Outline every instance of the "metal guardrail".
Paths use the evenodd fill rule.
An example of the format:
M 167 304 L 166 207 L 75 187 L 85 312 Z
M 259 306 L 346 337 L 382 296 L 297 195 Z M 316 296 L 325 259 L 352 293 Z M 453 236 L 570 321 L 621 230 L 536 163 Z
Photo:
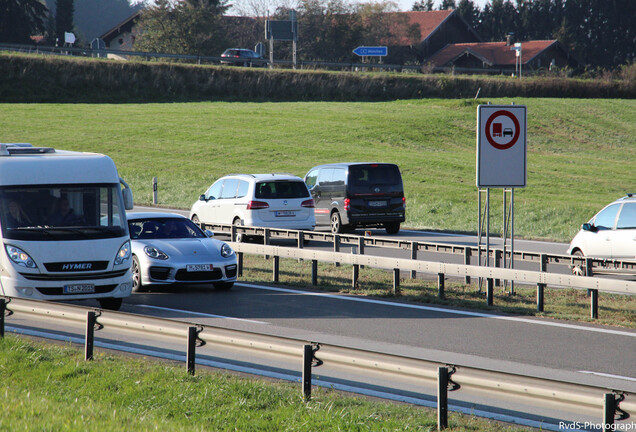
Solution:
M 234 231 L 245 235 L 263 237 L 264 244 L 268 244 L 270 239 L 294 239 L 300 247 L 304 246 L 297 242 L 301 236 L 306 241 L 319 241 L 333 244 L 336 252 L 340 244 L 349 245 L 399 249 L 411 251 L 411 257 L 417 260 L 417 252 L 441 253 L 465 256 L 464 264 L 470 264 L 470 258 L 486 254 L 486 247 L 467 246 L 452 244 L 403 240 L 391 238 L 373 237 L 362 236 L 353 234 L 335 234 L 327 232 L 304 231 L 256 227 L 235 226 L 226 224 L 201 224 L 203 229 L 209 229 L 216 233 L 232 236 Z M 513 255 L 509 249 L 506 252 L 507 263 L 512 260 L 538 263 L 540 271 L 546 271 L 549 264 L 571 266 L 579 266 L 587 270 L 587 275 L 591 276 L 596 273 L 619 272 L 628 272 L 636 275 L 636 261 L 603 259 L 591 257 L 576 256 L 520 251 L 515 251 Z M 503 260 L 503 249 L 491 247 L 488 252 L 496 268 Z
M 79 306 L 13 298 L 0 298 L 0 337 L 4 337 L 5 318 L 21 315 L 52 318 L 68 321 L 75 324 L 86 323 L 85 358 L 91 361 L 94 332 L 105 328 L 123 331 L 132 331 L 142 335 L 153 334 L 186 340 L 186 361 L 188 373 L 195 374 L 195 348 L 210 344 L 247 350 L 252 354 L 260 352 L 287 356 L 302 362 L 304 372 L 302 377 L 303 391 L 306 399 L 310 399 L 312 366 L 328 365 L 336 367 L 343 366 L 363 375 L 378 374 L 383 377 L 392 376 L 408 379 L 417 379 L 431 384 L 438 380 L 438 413 L 448 409 L 447 391 L 463 391 L 486 394 L 490 397 L 497 397 L 520 405 L 543 406 L 549 404 L 552 408 L 587 413 L 594 410 L 603 415 L 603 425 L 614 425 L 616 420 L 624 420 L 636 413 L 636 398 L 624 388 L 605 388 L 594 385 L 491 370 L 458 364 L 447 364 L 425 359 L 370 351 L 311 341 L 256 333 L 106 310 L 93 309 Z M 446 427 L 443 417 L 437 416 L 441 427 Z

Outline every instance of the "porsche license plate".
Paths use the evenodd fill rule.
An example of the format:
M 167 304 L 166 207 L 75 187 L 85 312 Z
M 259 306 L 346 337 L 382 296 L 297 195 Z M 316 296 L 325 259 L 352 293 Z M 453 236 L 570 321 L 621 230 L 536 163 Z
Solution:
M 71 284 L 69 285 L 65 285 L 63 289 L 63 294 L 80 294 L 93 293 L 95 292 L 95 288 L 94 284 Z
M 192 265 L 187 265 L 186 271 L 190 272 L 197 271 L 212 271 L 213 269 L 213 265 L 211 264 L 190 264 Z

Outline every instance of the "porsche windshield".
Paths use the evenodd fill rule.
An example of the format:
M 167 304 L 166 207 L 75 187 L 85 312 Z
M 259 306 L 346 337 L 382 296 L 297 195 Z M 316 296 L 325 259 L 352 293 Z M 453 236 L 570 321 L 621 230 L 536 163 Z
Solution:
M 72 184 L 74 185 L 28 186 L 10 186 L 0 189 L 0 222 L 4 238 L 22 240 L 42 240 L 47 241 L 92 239 L 120 237 L 128 234 L 119 184 Z

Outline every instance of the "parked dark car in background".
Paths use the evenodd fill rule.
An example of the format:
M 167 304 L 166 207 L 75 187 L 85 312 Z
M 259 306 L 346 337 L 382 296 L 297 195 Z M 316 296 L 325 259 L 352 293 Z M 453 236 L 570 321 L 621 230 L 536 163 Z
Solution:
M 265 66 L 266 62 L 262 61 L 258 61 L 254 62 L 254 60 L 263 60 L 263 57 L 254 51 L 249 49 L 235 48 L 231 48 L 225 50 L 220 57 L 228 59 L 226 60 L 222 60 L 220 64 L 225 64 L 243 66 L 247 67 L 254 66 Z

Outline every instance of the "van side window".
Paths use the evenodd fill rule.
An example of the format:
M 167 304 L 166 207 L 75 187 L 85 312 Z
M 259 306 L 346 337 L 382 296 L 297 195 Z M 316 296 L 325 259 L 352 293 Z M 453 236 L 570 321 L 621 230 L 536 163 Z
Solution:
M 209 188 L 205 195 L 207 199 L 216 199 L 220 198 L 223 181 L 217 181 Z
M 333 174 L 334 169 L 332 168 L 321 169 L 318 178 L 318 183 L 322 186 L 327 186 L 331 185 L 331 182 Z
M 224 182 L 221 198 L 225 199 L 234 198 L 236 197 L 236 195 L 238 187 L 239 180 L 237 179 L 226 179 Z
M 345 184 L 346 175 L 346 171 L 344 169 L 338 168 L 333 170 L 332 183 L 334 185 L 341 186 Z
M 308 188 L 312 188 L 316 185 L 318 176 L 318 170 L 313 170 L 308 173 L 306 177 L 305 182 Z
M 243 180 L 239 180 L 239 182 L 237 194 L 236 198 L 242 198 L 246 196 L 248 192 L 249 184 L 248 182 Z
M 617 225 L 617 229 L 636 229 L 636 203 L 625 203 L 622 208 L 618 220 Z

